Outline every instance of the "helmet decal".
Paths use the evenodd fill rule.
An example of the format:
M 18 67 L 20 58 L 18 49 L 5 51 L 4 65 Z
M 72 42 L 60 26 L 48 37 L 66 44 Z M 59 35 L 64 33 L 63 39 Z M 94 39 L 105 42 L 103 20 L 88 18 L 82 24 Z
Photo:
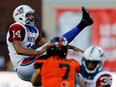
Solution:
M 23 7 L 22 7 L 18 9 L 17 12 L 15 16 L 19 15 L 20 14 L 24 13 L 24 11 Z
M 92 53 L 95 48 L 95 46 L 94 46 L 91 51 L 90 53 L 92 54 Z
M 68 42 L 64 37 L 56 36 L 57 37 L 53 37 L 49 42 L 47 46 L 47 54 L 53 55 L 57 55 L 61 57 L 66 57 L 67 53 L 68 46 Z

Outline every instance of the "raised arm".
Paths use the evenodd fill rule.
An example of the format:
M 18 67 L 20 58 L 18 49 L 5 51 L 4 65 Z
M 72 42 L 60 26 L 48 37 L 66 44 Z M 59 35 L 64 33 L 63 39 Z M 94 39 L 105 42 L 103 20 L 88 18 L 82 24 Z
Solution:
M 77 52 L 81 52 L 83 55 L 84 52 L 85 51 L 77 47 L 72 45 L 68 45 L 69 49 L 72 49 Z

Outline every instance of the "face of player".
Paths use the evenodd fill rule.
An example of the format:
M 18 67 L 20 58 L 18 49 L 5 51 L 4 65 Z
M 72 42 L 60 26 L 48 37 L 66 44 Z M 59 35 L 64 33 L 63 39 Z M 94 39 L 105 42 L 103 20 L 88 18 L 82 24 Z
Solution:
M 89 70 L 93 70 L 97 65 L 99 62 L 98 61 L 94 61 L 86 60 L 85 63 L 87 67 Z
M 32 13 L 30 13 L 25 16 L 32 22 L 34 22 L 34 17 Z

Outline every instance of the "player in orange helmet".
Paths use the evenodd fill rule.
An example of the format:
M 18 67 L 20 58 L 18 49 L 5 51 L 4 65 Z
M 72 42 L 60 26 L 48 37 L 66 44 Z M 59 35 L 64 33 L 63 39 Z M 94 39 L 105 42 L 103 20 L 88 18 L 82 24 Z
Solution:
M 40 57 L 35 60 L 34 65 L 35 71 L 32 77 L 32 82 L 33 86 L 38 86 L 38 84 L 43 86 L 44 87 L 75 87 L 75 85 L 76 73 L 80 72 L 80 66 L 79 62 L 76 61 L 72 59 L 66 58 L 66 57 L 68 50 L 68 40 L 67 42 L 66 38 L 57 36 L 53 38 L 52 38 L 48 44 L 46 50 L 47 54 Z M 79 80 L 79 85 L 82 87 L 84 87 L 84 83 L 82 81 L 80 77 Z

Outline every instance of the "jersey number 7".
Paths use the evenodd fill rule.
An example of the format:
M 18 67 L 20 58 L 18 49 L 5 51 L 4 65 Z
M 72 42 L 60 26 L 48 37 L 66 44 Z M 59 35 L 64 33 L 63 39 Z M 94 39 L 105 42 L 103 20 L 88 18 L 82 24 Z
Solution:
M 69 78 L 68 77 L 68 75 L 70 70 L 70 66 L 71 65 L 67 64 L 60 63 L 59 66 L 61 68 L 65 67 L 66 69 L 66 71 L 62 78 L 65 79 Z

